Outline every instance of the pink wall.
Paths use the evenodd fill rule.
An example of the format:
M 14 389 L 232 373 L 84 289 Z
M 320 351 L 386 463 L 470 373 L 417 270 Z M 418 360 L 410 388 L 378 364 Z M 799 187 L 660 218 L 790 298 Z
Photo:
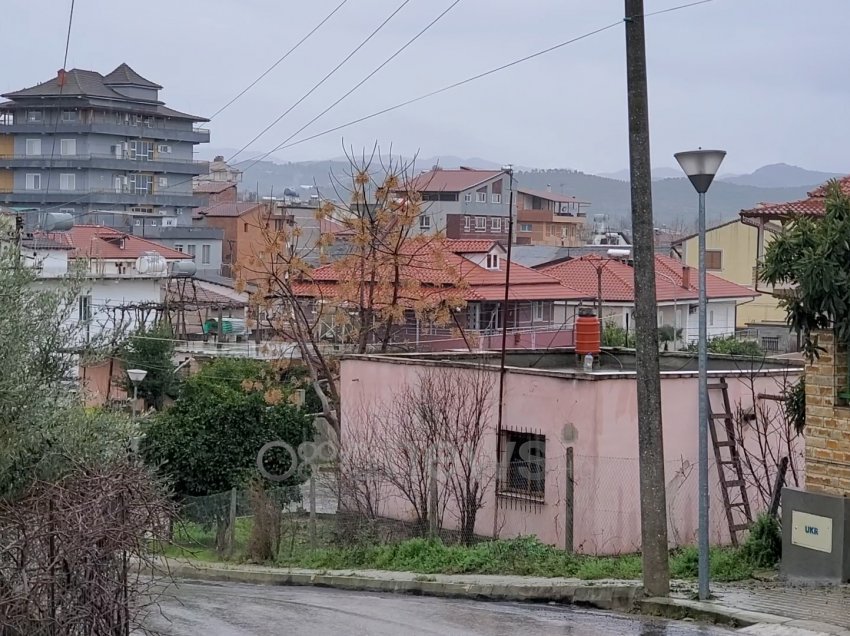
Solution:
M 495 490 L 491 484 L 483 509 L 478 512 L 476 534 L 493 537 L 494 525 L 501 537 L 533 534 L 549 544 L 564 546 L 566 508 L 566 448 L 574 448 L 574 548 L 579 552 L 598 554 L 633 552 L 640 549 L 638 446 L 635 384 L 633 376 L 616 376 L 610 379 L 586 380 L 580 373 L 513 370 L 506 375 L 503 430 L 526 430 L 546 435 L 546 478 L 543 504 L 528 504 L 514 499 L 510 505 L 500 505 L 494 524 Z M 665 468 L 670 545 L 693 544 L 697 529 L 697 380 L 695 376 L 662 377 Z M 366 357 L 342 360 L 341 373 L 343 448 L 353 429 L 361 425 L 363 415 L 389 399 L 406 383 L 415 384 L 426 363 L 388 358 Z M 752 407 L 754 393 L 777 393 L 787 371 L 758 376 L 751 384 L 747 377 L 737 378 L 730 372 L 727 376 L 731 404 Z M 729 542 L 727 524 L 711 450 L 711 538 L 714 543 Z M 485 457 L 495 458 L 498 370 L 492 370 L 492 431 L 486 440 Z M 381 514 L 393 518 L 410 518 L 404 500 L 387 501 Z M 775 410 L 780 403 L 758 400 L 758 409 Z M 756 492 L 750 492 L 754 512 L 762 507 Z M 451 509 L 443 520 L 446 527 L 454 524 Z M 751 433 L 748 443 L 751 447 L 757 442 Z M 797 458 L 803 446 L 792 449 Z

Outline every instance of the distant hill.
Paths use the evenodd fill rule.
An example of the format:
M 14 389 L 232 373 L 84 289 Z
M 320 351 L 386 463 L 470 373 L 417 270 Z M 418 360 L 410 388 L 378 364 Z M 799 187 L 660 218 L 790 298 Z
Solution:
M 553 191 L 575 196 L 591 203 L 588 214 L 607 214 L 613 220 L 627 220 L 631 213 L 629 184 L 623 181 L 567 170 L 536 171 L 517 173 L 518 184 L 533 189 L 545 189 L 547 184 L 551 184 Z M 740 210 L 752 207 L 761 202 L 783 202 L 805 197 L 809 187 L 804 186 L 771 188 L 764 188 L 717 181 L 708 193 L 707 216 L 709 224 L 734 218 Z M 697 197 L 690 183 L 683 177 L 674 179 L 662 179 L 653 183 L 653 211 L 656 224 L 681 222 L 688 228 L 696 221 L 697 209 Z
M 545 190 L 548 184 L 554 192 L 562 192 L 590 202 L 589 214 L 607 214 L 612 221 L 618 221 L 627 226 L 630 215 L 630 195 L 628 182 L 580 172 L 574 170 L 552 169 L 518 171 L 516 175 L 518 185 L 532 189 Z M 259 191 L 261 196 L 283 192 L 284 188 L 297 188 L 315 183 L 327 196 L 334 197 L 331 174 L 345 183 L 350 167 L 347 161 L 326 160 L 287 163 L 259 162 L 246 170 L 240 189 L 244 191 Z M 812 183 L 789 187 L 759 187 L 719 179 L 712 187 L 708 196 L 708 223 L 714 223 L 735 217 L 741 209 L 750 208 L 761 202 L 781 202 L 804 198 Z M 684 177 L 663 179 L 653 182 L 653 197 L 654 217 L 657 225 L 679 223 L 691 228 L 696 220 L 697 197 L 690 183 Z M 424 169 L 434 164 L 423 162 L 419 163 Z M 439 163 L 449 168 L 448 161 L 443 158 Z M 468 162 L 480 168 L 482 163 Z M 818 178 L 814 183 L 819 183 L 825 179 Z
M 681 170 L 679 169 L 668 167 L 654 167 L 652 170 L 652 179 L 655 181 L 668 178 L 677 178 L 682 176 Z M 611 173 L 602 173 L 596 176 L 623 181 L 630 182 L 630 172 L 627 168 L 619 171 Z
M 782 163 L 764 166 L 747 175 L 739 175 L 727 177 L 721 177 L 720 180 L 729 183 L 766 188 L 779 187 L 814 186 L 829 180 L 844 175 L 837 173 L 831 173 L 807 170 L 803 168 Z

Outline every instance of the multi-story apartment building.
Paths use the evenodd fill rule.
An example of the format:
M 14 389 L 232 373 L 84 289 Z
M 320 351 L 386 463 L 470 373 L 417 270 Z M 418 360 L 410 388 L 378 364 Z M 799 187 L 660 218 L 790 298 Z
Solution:
M 448 239 L 486 238 L 505 241 L 508 234 L 510 175 L 504 170 L 479 170 L 462 167 L 458 169 L 444 169 L 436 168 L 418 175 L 408 184 L 411 189 L 420 193 L 423 201 L 422 210 L 419 220 L 419 229 L 424 232 L 444 231 Z
M 515 242 L 519 244 L 536 245 L 546 245 L 564 247 L 575 247 L 584 244 L 583 232 L 586 220 L 586 207 L 590 205 L 573 197 L 550 192 L 542 192 L 519 188 L 516 193 L 516 205 L 517 229 Z
M 193 160 L 194 145 L 209 141 L 209 131 L 194 127 L 207 119 L 170 109 L 158 98 L 161 86 L 142 77 L 125 63 L 106 75 L 91 70 L 60 70 L 56 77 L 38 85 L 2 95 L 9 100 L 0 104 L 0 203 L 13 208 L 72 213 L 78 223 L 103 224 L 131 231 L 135 226 L 190 225 L 193 209 L 204 203 L 192 194 L 192 177 L 207 172 L 207 163 Z M 36 221 L 38 214 L 26 214 L 28 225 Z

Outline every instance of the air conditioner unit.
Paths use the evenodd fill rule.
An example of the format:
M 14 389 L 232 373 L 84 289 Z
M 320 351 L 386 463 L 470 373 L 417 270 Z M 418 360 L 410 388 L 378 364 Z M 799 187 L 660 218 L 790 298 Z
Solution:
M 157 149 L 159 153 L 171 153 L 173 148 L 169 145 L 165 144 L 159 144 Z

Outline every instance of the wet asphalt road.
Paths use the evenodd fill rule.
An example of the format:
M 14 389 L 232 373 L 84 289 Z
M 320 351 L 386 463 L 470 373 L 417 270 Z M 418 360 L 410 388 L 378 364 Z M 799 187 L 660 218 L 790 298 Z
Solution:
M 580 636 L 713 636 L 733 633 L 721 628 L 555 606 L 512 603 L 495 603 L 408 596 L 350 592 L 322 588 L 276 587 L 206 583 L 180 583 L 176 589 L 172 588 L 162 602 L 162 614 L 151 615 L 147 626 L 161 634 L 173 636 L 269 636 L 283 634 L 315 635 L 344 634 L 395 636 L 400 634 L 433 635 L 485 635 L 492 636 L 520 634 L 527 636 L 559 635 Z

